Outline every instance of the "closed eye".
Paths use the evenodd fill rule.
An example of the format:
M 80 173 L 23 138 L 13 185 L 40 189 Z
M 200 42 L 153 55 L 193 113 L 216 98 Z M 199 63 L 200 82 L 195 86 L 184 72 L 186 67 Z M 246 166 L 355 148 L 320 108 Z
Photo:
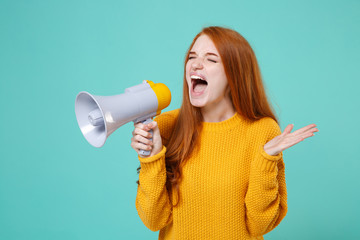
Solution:
M 217 61 L 210 59 L 207 60 L 211 62 L 217 63 Z

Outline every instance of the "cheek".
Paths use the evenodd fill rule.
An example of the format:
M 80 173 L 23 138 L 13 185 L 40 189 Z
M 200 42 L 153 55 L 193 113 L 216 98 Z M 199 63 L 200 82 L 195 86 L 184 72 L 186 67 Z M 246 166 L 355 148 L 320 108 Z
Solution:
M 211 74 L 213 77 L 215 85 L 219 88 L 222 88 L 229 83 L 226 82 L 228 82 L 226 76 L 221 70 L 216 70 L 218 71 L 212 71 L 212 74 Z
M 211 84 L 212 86 L 213 92 L 214 90 L 217 94 L 218 95 L 226 95 L 229 90 L 230 89 L 228 83 L 227 78 L 223 75 L 218 73 L 214 78 L 213 84 Z
M 188 62 L 187 62 L 185 66 L 185 69 L 186 77 L 189 73 L 191 64 Z
M 190 80 L 189 82 L 190 78 L 189 80 L 190 69 L 190 65 L 191 64 L 187 63 L 185 69 L 185 75 L 186 81 L 189 87 L 190 87 Z

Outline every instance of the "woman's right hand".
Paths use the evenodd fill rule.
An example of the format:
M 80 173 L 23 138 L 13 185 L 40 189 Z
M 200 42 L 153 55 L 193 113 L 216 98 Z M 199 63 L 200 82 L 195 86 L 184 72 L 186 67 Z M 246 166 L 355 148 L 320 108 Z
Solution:
M 140 157 L 149 157 L 158 154 L 162 149 L 162 142 L 159 129 L 156 121 L 152 121 L 151 123 L 146 124 L 140 123 L 134 124 L 135 128 L 133 132 L 132 133 L 133 137 L 131 139 L 131 147 L 138 153 Z M 151 154 L 148 156 L 144 156 L 139 154 L 140 149 L 141 150 L 151 151 Z M 153 132 L 153 136 L 152 137 L 150 132 L 149 132 L 152 128 Z M 153 138 L 151 142 L 151 137 Z

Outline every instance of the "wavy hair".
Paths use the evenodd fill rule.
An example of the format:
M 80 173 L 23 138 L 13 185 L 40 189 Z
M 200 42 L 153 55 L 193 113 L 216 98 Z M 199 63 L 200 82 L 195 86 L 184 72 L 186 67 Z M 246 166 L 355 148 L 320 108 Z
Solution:
M 255 121 L 265 117 L 270 117 L 279 123 L 267 98 L 257 60 L 253 50 L 247 40 L 237 32 L 231 29 L 215 26 L 205 28 L 195 36 L 186 54 L 184 65 L 183 98 L 181 107 L 170 138 L 167 147 L 166 157 L 167 175 L 167 179 L 166 186 L 169 192 L 175 191 L 178 200 L 179 198 L 179 185 L 182 173 L 182 168 L 191 155 L 196 149 L 198 139 L 201 132 L 201 123 L 203 119 L 200 108 L 192 106 L 189 97 L 189 89 L 186 80 L 186 64 L 189 57 L 189 53 L 199 36 L 205 34 L 212 40 L 221 57 L 230 89 L 231 99 L 236 112 L 251 121 Z M 175 207 L 178 201 L 172 203 Z

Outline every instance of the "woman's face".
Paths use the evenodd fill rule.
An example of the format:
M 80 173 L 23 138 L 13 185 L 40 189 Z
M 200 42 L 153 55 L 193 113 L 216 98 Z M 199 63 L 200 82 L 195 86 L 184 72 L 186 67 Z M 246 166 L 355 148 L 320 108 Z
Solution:
M 208 108 L 220 106 L 222 104 L 226 101 L 230 101 L 230 97 L 228 83 L 222 61 L 218 52 L 213 42 L 207 35 L 203 34 L 198 38 L 190 51 L 189 59 L 186 64 L 186 79 L 189 89 L 189 97 L 192 105 L 196 107 Z

